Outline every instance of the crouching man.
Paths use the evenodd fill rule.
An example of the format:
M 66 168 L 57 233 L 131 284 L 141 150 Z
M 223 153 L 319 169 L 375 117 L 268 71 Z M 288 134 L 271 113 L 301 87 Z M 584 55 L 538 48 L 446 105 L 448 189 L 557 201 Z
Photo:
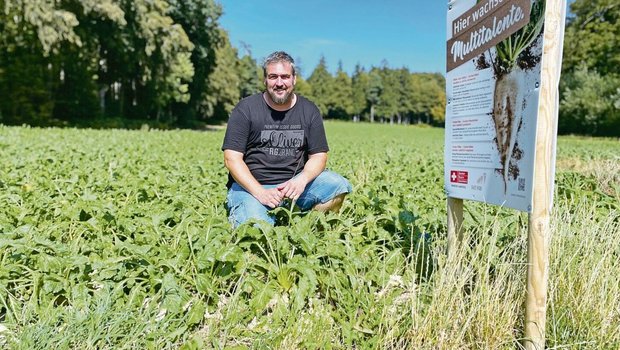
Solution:
M 265 91 L 242 99 L 236 106 L 230 115 L 223 144 L 225 166 L 229 171 L 227 203 L 230 223 L 235 227 L 250 219 L 261 219 L 274 225 L 275 219 L 270 210 L 282 205 L 286 199 L 293 200 L 301 210 L 338 211 L 342 205 L 345 195 L 351 191 L 351 185 L 345 178 L 334 172 L 326 170 L 328 146 L 321 115 L 316 105 L 304 97 L 294 93 L 296 78 L 294 60 L 286 52 L 278 51 L 268 56 L 263 65 Z

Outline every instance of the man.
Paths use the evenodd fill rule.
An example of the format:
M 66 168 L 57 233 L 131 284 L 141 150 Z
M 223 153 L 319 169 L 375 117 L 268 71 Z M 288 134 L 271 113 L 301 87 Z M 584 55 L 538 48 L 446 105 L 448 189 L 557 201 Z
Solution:
M 285 52 L 277 51 L 267 57 L 263 65 L 265 91 L 242 99 L 236 106 L 230 115 L 223 145 L 225 165 L 229 171 L 227 205 L 231 224 L 235 227 L 250 219 L 259 219 L 275 224 L 274 216 L 268 211 L 282 205 L 288 199 L 294 201 L 301 210 L 336 211 L 340 209 L 345 195 L 351 191 L 351 184 L 340 175 L 326 169 L 328 147 L 321 115 L 316 105 L 305 98 L 294 93 L 296 78 L 294 60 Z

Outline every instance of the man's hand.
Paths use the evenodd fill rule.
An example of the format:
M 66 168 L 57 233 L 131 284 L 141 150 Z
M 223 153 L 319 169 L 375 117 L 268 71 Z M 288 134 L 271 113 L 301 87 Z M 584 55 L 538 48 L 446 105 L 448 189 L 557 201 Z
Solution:
M 255 197 L 262 204 L 271 208 L 275 208 L 283 201 L 284 195 L 276 188 L 269 189 L 264 189 L 258 193 Z
M 244 154 L 240 152 L 226 149 L 224 152 L 224 156 L 225 166 L 227 167 L 235 181 L 251 194 L 262 204 L 272 209 L 276 207 L 280 204 L 284 197 L 276 188 L 270 189 L 264 189 L 252 175 L 249 169 L 243 159 Z
M 304 191 L 309 181 L 306 178 L 303 173 L 296 177 L 277 186 L 277 190 L 281 193 L 283 197 L 293 199 L 291 200 L 296 201 Z

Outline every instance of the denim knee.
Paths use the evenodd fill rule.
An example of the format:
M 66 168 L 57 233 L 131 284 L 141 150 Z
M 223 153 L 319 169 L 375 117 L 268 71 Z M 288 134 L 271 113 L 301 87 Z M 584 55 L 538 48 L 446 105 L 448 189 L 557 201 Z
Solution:
M 316 178 L 308 184 L 304 192 L 297 201 L 297 205 L 303 210 L 309 210 L 317 204 L 326 202 L 343 193 L 351 193 L 352 187 L 348 180 L 336 172 L 325 170 Z
M 251 219 L 263 220 L 271 224 L 275 224 L 275 218 L 268 213 L 269 208 L 260 203 L 258 200 L 246 191 L 239 185 L 234 182 L 232 186 L 229 190 L 227 198 L 227 206 L 229 213 L 229 221 L 234 228 Z

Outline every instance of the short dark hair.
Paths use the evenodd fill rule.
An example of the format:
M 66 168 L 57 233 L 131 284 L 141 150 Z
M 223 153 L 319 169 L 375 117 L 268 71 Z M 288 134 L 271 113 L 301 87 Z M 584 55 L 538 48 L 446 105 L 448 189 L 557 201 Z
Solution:
M 292 69 L 292 75 L 295 76 L 296 72 L 294 60 L 289 54 L 283 51 L 275 51 L 265 58 L 262 67 L 265 78 L 267 74 L 266 69 L 269 64 L 281 62 L 287 62 L 291 65 Z

